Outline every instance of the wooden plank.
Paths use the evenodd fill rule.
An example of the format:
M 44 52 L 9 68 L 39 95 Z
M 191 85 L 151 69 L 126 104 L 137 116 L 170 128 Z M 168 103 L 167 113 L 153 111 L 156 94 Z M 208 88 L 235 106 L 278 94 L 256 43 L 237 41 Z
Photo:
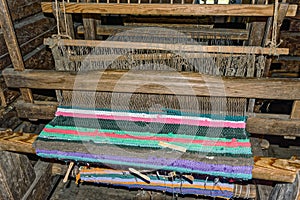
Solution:
M 35 153 L 35 149 L 32 147 L 32 143 L 34 142 L 38 135 L 26 133 L 19 133 L 13 132 L 9 129 L 5 131 L 0 131 L 0 150 L 5 150 L 17 152 L 30 153 Z
M 5 40 L 13 65 L 16 70 L 20 70 L 20 71 L 25 69 L 24 64 L 20 50 L 15 33 L 13 25 L 6 0 L 0 0 L 0 7 L 3 9 L 0 9 L 0 22 Z M 27 102 L 33 102 L 33 97 L 30 89 L 21 87 L 20 90 L 24 100 Z
M 189 27 L 184 28 L 180 27 L 182 25 L 177 23 L 177 27 L 172 28 L 173 30 L 178 31 L 185 34 L 183 36 L 187 37 L 196 38 L 201 38 L 208 39 L 206 38 L 220 39 L 224 38 L 234 40 L 247 40 L 248 38 L 248 31 L 243 29 L 231 29 L 209 28 L 201 28 L 197 27 L 193 28 L 187 28 Z M 145 28 L 145 30 L 149 30 L 149 27 L 137 26 L 131 26 L 109 25 L 100 25 L 102 26 L 97 26 L 97 35 L 113 35 L 122 32 L 130 30 L 139 28 L 140 29 Z M 80 34 L 84 34 L 85 30 L 83 26 L 78 26 L 77 29 L 77 33 Z M 164 37 L 159 33 L 155 33 L 149 31 L 150 36 Z M 138 36 L 139 34 L 134 35 L 134 33 L 128 33 L 128 35 L 133 36 Z M 169 34 L 167 37 L 180 37 L 180 35 L 173 36 Z M 160 27 L 163 28 L 165 27 Z
M 299 200 L 300 184 L 299 174 L 298 174 L 295 181 L 292 183 L 280 183 L 276 184 L 271 193 L 268 199 L 269 200 L 285 200 L 290 199 L 290 200 L 294 199 L 295 200 Z
M 254 157 L 254 163 L 255 161 L 254 167 L 252 172 L 253 178 L 257 179 L 266 180 L 285 182 L 293 183 L 295 181 L 296 177 L 297 174 L 300 169 L 300 161 L 298 160 L 290 160 L 273 158 L 263 157 Z
M 291 114 L 291 119 L 296 119 L 300 120 L 300 101 L 294 101 L 294 102 Z M 300 133 L 300 128 L 298 129 L 299 131 Z
M 20 118 L 33 119 L 53 119 L 57 107 L 57 103 L 55 102 L 50 102 L 44 103 L 36 101 L 34 104 L 23 102 L 25 101 L 18 101 L 16 105 L 16 110 Z
M 120 14 L 143 15 L 161 15 L 184 16 L 204 16 L 202 15 L 211 16 L 273 16 L 273 12 L 274 8 L 273 5 L 248 5 L 244 4 L 218 5 L 207 5 L 202 4 L 197 5 L 189 4 L 175 4 L 171 5 L 167 4 L 107 4 L 85 3 L 66 3 L 65 8 L 67 13 L 76 13 L 80 14 L 84 13 L 105 14 Z M 52 13 L 53 11 L 52 2 L 42 2 L 42 8 L 43 12 L 48 13 Z M 295 16 L 297 9 L 297 5 L 289 5 L 287 16 Z
M 300 99 L 300 93 L 297 92 L 300 85 L 299 79 L 245 78 L 221 77 L 217 77 L 206 75 L 202 75 L 198 73 L 182 72 L 150 71 L 135 71 L 119 70 L 93 71 L 82 73 L 66 72 L 62 72 L 46 70 L 35 70 L 15 71 L 12 69 L 4 69 L 3 74 L 7 86 L 15 88 L 24 87 L 39 89 L 85 90 L 89 91 L 118 92 L 133 92 L 151 94 L 191 95 L 202 96 L 215 96 L 238 97 L 252 98 L 271 99 L 294 100 Z
M 89 14 L 83 13 L 82 15 L 83 23 L 84 28 L 85 26 L 84 33 L 84 38 L 87 40 L 95 40 L 96 38 L 96 20 L 94 18 L 93 14 Z M 89 3 L 92 1 L 90 0 L 81 0 L 81 2 Z
M 21 55 L 25 55 L 34 50 L 43 43 L 43 39 L 52 35 L 55 31 L 56 27 L 55 26 L 54 19 L 50 18 L 44 17 L 42 13 L 31 17 L 27 18 L 19 23 L 15 24 L 16 35 L 18 40 L 18 42 L 20 45 Z M 4 44 L 0 46 L 0 69 L 2 69 L 10 65 L 11 63 L 8 52 L 3 35 L 3 34 L 0 33 L 0 44 Z
M 35 173 L 36 177 L 30 187 L 27 191 L 22 198 L 22 200 L 27 200 L 44 199 L 48 199 L 48 197 L 50 193 L 54 186 L 53 182 L 51 182 L 52 170 L 52 163 L 50 163 L 44 162 L 39 160 L 35 165 L 34 168 Z
M 256 134 L 284 136 L 291 136 L 300 137 L 300 120 L 277 119 L 260 118 L 256 117 L 249 117 L 247 120 L 247 131 L 251 133 Z
M 262 45 L 262 41 L 265 33 L 265 28 L 266 22 L 252 22 L 251 25 L 251 31 L 249 37 L 249 46 L 260 46 Z
M 35 178 L 34 170 L 28 158 L 24 155 L 4 151 L 0 151 L 0 183 L 1 181 L 0 188 L 0 199 L 7 200 L 20 200 L 26 192 Z
M 195 44 L 191 45 L 175 44 L 151 43 L 135 42 L 106 41 L 90 40 L 74 40 L 60 39 L 60 40 L 49 38 L 44 39 L 44 44 L 50 46 L 54 45 L 75 46 L 93 47 L 118 48 L 132 49 L 151 50 L 165 50 L 182 53 L 187 52 L 197 52 L 216 53 L 216 52 L 220 53 L 243 54 L 272 54 L 271 48 L 267 48 L 252 46 L 211 46 Z M 277 48 L 275 52 L 274 51 L 275 55 L 285 55 L 289 54 L 289 48 Z
M 12 20 L 15 21 L 28 17 L 38 13 L 42 11 L 41 9 L 41 5 L 40 0 L 30 0 L 14 1 L 8 0 L 10 1 L 7 1 L 10 12 L 11 12 Z

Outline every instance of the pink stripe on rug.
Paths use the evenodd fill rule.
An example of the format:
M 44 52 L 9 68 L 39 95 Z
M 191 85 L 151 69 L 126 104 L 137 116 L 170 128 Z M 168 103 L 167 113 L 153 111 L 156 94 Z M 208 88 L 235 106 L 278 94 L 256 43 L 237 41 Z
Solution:
M 250 143 L 248 142 L 239 142 L 235 139 L 233 139 L 229 142 L 218 141 L 200 140 L 196 139 L 180 138 L 157 137 L 155 136 L 134 136 L 127 134 L 118 134 L 112 133 L 98 132 L 100 131 L 96 130 L 93 132 L 81 132 L 74 130 L 59 129 L 53 128 L 44 128 L 44 132 L 50 133 L 61 134 L 65 134 L 81 136 L 105 137 L 112 138 L 124 139 L 141 140 L 152 140 L 156 141 L 173 142 L 187 143 L 200 144 L 206 146 L 215 146 L 236 147 L 250 147 Z
M 138 122 L 160 123 L 171 124 L 182 124 L 198 126 L 214 127 L 218 127 L 239 128 L 244 128 L 246 127 L 246 123 L 237 122 L 219 121 L 218 122 L 214 121 L 203 120 L 185 119 L 176 119 L 160 117 L 156 118 L 145 118 L 139 117 L 123 116 L 119 116 L 92 114 L 86 114 L 74 113 L 64 112 L 58 111 L 57 113 L 56 111 L 56 116 L 72 117 L 83 118 L 95 119 L 114 120 L 120 120 Z

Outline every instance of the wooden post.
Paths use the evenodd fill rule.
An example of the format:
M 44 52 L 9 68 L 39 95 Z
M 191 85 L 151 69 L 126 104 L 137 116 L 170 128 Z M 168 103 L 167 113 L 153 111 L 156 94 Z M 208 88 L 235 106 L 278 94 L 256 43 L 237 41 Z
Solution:
M 84 33 L 84 38 L 87 40 L 95 40 L 96 38 L 96 20 L 94 19 L 92 14 L 84 14 L 82 15 L 83 19 Z M 82 0 L 83 2 L 88 3 L 91 1 L 89 0 Z
M 23 195 L 24 195 L 31 185 L 35 178 L 35 173 L 33 168 L 28 158 L 24 155 L 12 153 L 4 151 L 0 151 L 0 183 L 1 181 L 0 188 L 0 199 L 18 200 L 22 199 Z
M 23 71 L 25 69 L 23 60 L 17 40 L 14 29 L 8 6 L 6 0 L 0 0 L 0 24 L 2 27 L 2 29 L 5 40 L 10 56 L 12 62 L 15 70 L 19 71 Z M 33 102 L 33 98 L 31 90 L 27 88 L 20 88 L 21 93 L 23 98 L 25 102 Z

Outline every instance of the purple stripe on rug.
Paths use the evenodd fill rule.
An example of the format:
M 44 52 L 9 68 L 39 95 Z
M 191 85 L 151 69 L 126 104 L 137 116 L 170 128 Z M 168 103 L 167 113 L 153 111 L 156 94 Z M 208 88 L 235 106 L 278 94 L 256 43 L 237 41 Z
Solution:
M 215 171 L 219 172 L 232 173 L 251 174 L 252 172 L 252 166 L 233 166 L 221 164 L 222 165 L 213 164 L 209 164 L 202 162 L 197 162 L 189 160 L 175 159 L 168 159 L 151 157 L 147 159 L 142 158 L 128 157 L 115 156 L 105 155 L 99 155 L 83 153 L 75 152 L 67 152 L 52 150 L 46 150 L 36 149 L 37 154 L 40 153 L 50 154 L 65 155 L 79 157 L 96 159 L 111 160 L 126 162 L 131 163 L 148 164 L 152 164 L 158 166 L 166 166 L 179 167 L 187 169 L 206 171 Z

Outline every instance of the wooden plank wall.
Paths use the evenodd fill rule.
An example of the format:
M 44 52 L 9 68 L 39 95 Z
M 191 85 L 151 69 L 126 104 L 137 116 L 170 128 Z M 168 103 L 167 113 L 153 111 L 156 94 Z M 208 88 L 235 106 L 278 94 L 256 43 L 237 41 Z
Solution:
M 284 24 L 280 33 L 280 38 L 282 41 L 282 43 L 280 47 L 284 47 L 289 48 L 290 52 L 288 56 L 281 56 L 277 58 L 274 59 L 272 64 L 271 66 L 271 70 L 269 76 L 275 76 L 296 77 L 300 77 L 300 42 L 299 44 L 300 36 L 300 11 L 299 4 L 300 6 L 300 1 L 296 0 L 290 0 L 291 3 L 295 3 L 298 4 L 298 8 L 297 13 L 295 17 L 293 17 L 285 19 Z
M 7 0 L 8 5 L 14 25 L 15 31 L 22 55 L 25 62 L 25 68 L 52 69 L 54 66 L 52 57 L 51 53 L 43 44 L 43 39 L 50 36 L 56 32 L 56 27 L 55 18 L 46 16 L 41 12 L 41 0 L 22 0 L 24 1 Z M 8 90 L 3 80 L 2 74 L 0 77 L 0 104 L 2 108 L 7 106 L 11 101 L 15 99 L 14 96 L 18 96 L 18 92 L 10 90 Z M 7 67 L 11 66 L 11 61 L 1 28 L 0 29 L 0 71 Z

